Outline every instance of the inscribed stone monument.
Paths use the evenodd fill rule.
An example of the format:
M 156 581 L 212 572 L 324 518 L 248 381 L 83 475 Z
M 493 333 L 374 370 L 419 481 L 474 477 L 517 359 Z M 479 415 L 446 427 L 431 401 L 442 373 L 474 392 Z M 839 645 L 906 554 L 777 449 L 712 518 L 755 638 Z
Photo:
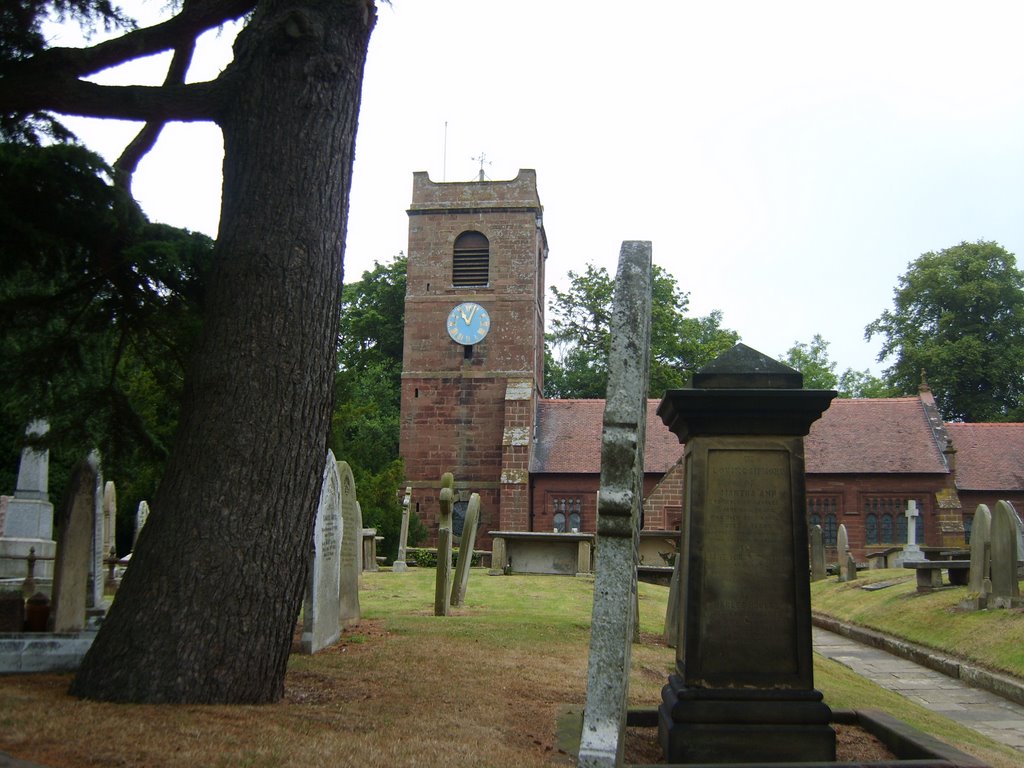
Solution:
M 53 538 L 53 507 L 48 494 L 49 451 L 28 445 L 23 449 L 13 497 L 7 497 L 0 525 L 0 580 L 24 579 L 26 572 L 26 559 L 33 548 L 38 558 L 53 558 L 57 546 Z M 53 575 L 53 563 L 48 559 L 42 559 L 37 564 L 36 577 L 48 585 Z M 38 420 L 31 423 L 25 432 L 30 441 L 42 437 L 49 430 L 46 421 Z
M 603 424 L 594 595 L 588 663 L 587 692 L 578 761 L 580 768 L 609 768 L 623 763 L 631 650 L 636 628 L 638 543 L 642 500 L 651 318 L 652 250 L 650 241 L 626 241 L 621 245 L 611 319 L 611 348 L 608 360 L 608 382 Z
M 903 563 L 921 561 L 925 559 L 924 554 L 916 540 L 917 528 L 917 521 L 919 514 L 915 500 L 912 499 L 907 501 L 907 508 L 905 515 L 907 522 L 907 543 L 903 552 Z
M 459 550 L 459 554 L 452 587 L 451 598 L 451 605 L 456 606 L 462 605 L 466 593 L 479 521 L 480 513 L 480 495 L 474 492 L 470 498 L 464 520 Z
M 658 409 L 659 416 L 685 446 L 684 466 L 687 495 L 683 540 L 687 542 L 681 579 L 681 634 L 676 651 L 676 670 L 663 690 L 658 734 L 668 763 L 773 763 L 835 761 L 835 733 L 829 725 L 831 712 L 819 691 L 814 690 L 803 438 L 837 393 L 802 388 L 802 374 L 740 343 L 694 375 L 692 389 L 668 390 Z
M 101 471 L 101 465 L 99 453 L 94 450 L 90 455 L 90 460 L 97 469 L 95 490 L 93 498 L 94 502 L 92 553 L 89 576 L 89 590 L 87 596 L 87 608 L 92 615 L 102 615 L 105 611 L 107 604 L 104 598 L 105 572 L 104 561 L 108 553 L 104 548 L 106 537 L 104 526 L 103 500 L 104 492 L 104 483 Z
M 96 495 L 99 474 L 98 457 L 94 452 L 77 466 L 68 485 L 63 505 L 62 520 L 58 535 L 51 607 L 53 632 L 75 632 L 84 629 L 88 601 L 92 584 L 90 580 L 93 565 Z
M 133 543 L 132 552 L 136 546 L 138 538 L 147 520 L 150 513 L 150 509 L 147 501 L 143 500 L 139 502 L 136 514 L 134 534 L 133 535 Z
M 309 655 L 336 643 L 341 634 L 341 543 L 344 537 L 344 528 L 341 511 L 341 482 L 335 457 L 332 451 L 328 450 L 314 530 L 312 546 L 313 551 L 307 577 L 307 586 L 303 609 L 303 633 L 301 643 L 302 652 Z
M 851 580 L 848 566 L 850 555 L 848 541 L 848 533 L 845 524 L 839 524 L 837 532 L 837 566 L 838 582 L 845 582 Z M 855 571 L 853 577 L 855 579 Z
M 359 594 L 360 563 L 362 546 L 360 534 L 362 522 L 356 499 L 356 491 L 353 474 L 350 465 L 344 461 L 337 461 L 337 468 L 339 477 L 342 532 L 348 531 L 351 535 L 342 535 L 340 546 L 340 620 L 344 628 L 361 621 L 361 612 Z

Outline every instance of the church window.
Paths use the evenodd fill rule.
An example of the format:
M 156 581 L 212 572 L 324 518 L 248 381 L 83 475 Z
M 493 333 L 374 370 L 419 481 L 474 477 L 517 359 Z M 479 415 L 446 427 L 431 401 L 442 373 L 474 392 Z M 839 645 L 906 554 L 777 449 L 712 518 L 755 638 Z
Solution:
M 467 231 L 457 237 L 454 244 L 452 270 L 452 283 L 455 287 L 478 286 L 486 286 L 489 282 L 489 242 L 487 237 L 478 231 Z
M 866 526 L 867 544 L 903 544 L 907 542 L 906 516 L 907 502 L 912 498 L 900 496 L 863 496 L 863 504 Z M 919 514 L 915 520 L 915 526 L 918 544 L 922 543 L 923 529 L 923 503 L 921 499 L 916 499 Z M 873 541 L 867 528 L 868 518 L 875 518 L 876 534 Z
M 582 500 L 580 496 L 558 496 L 552 498 L 553 521 L 552 528 L 555 532 L 566 532 L 579 531 L 581 527 Z
M 868 513 L 865 517 L 865 540 L 867 545 L 877 545 L 879 542 L 878 517 L 875 513 Z
M 839 511 L 839 500 L 837 495 L 812 495 L 808 494 L 806 502 L 807 506 L 807 518 L 810 525 L 820 525 L 822 529 L 823 542 L 824 546 L 835 546 L 837 539 L 837 515 Z

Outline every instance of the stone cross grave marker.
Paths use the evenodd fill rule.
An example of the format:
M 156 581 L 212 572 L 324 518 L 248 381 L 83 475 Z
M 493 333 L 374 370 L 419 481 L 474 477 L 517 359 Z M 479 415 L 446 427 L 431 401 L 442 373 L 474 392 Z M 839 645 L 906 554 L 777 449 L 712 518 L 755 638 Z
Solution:
M 811 581 L 818 581 L 826 578 L 825 554 L 824 547 L 822 529 L 820 525 L 812 525 L 809 530 L 810 542 L 811 568 Z
M 480 495 L 474 492 L 470 497 L 464 521 L 459 550 L 459 554 L 453 582 L 450 603 L 454 606 L 460 606 L 464 601 L 469 579 L 471 565 L 480 516 Z
M 989 605 L 996 608 L 1016 608 L 1022 605 L 1018 580 L 1018 563 L 1016 513 L 1008 501 L 998 501 L 992 517 L 991 530 L 991 570 L 992 592 Z
M 452 573 L 451 557 L 452 553 L 452 506 L 454 502 L 454 475 L 449 472 L 442 476 L 439 497 L 439 505 L 437 557 L 434 612 L 436 616 L 446 616 L 450 613 Z
M 91 588 L 90 575 L 92 564 L 96 501 L 99 474 L 98 457 L 94 452 L 77 466 L 68 485 L 58 536 L 52 596 L 52 627 L 54 632 L 75 632 L 85 627 L 87 597 Z
M 337 642 L 341 634 L 341 543 L 344 537 L 344 525 L 341 512 L 341 482 L 335 457 L 332 451 L 328 449 L 312 542 L 312 554 L 307 576 L 307 585 L 303 608 L 303 634 L 301 640 L 301 651 L 306 654 L 312 654 Z
M 578 763 L 581 768 L 609 768 L 623 761 L 632 644 L 636 627 L 638 542 L 642 500 L 652 294 L 652 249 L 650 241 L 624 241 L 620 251 L 611 319 L 611 348 L 608 360 L 608 378 L 602 437 L 599 512 L 596 542 L 596 568 L 586 695 Z
M 337 465 L 340 487 L 342 531 L 350 534 L 341 536 L 340 573 L 340 621 L 344 628 L 360 622 L 361 612 L 359 598 L 360 558 L 362 546 L 360 533 L 362 526 L 356 498 L 356 491 L 353 474 L 350 465 L 344 461 L 338 461 Z
M 405 572 L 409 569 L 406 560 L 410 510 L 412 494 L 412 486 L 407 486 L 403 497 L 401 522 L 399 543 L 397 557 L 393 564 L 392 568 L 393 572 Z
M 903 557 L 904 562 L 910 562 L 921 561 L 925 559 L 923 552 L 918 544 L 916 540 L 917 526 L 917 519 L 919 515 L 915 499 L 907 500 L 907 508 L 905 514 L 907 521 L 907 544 L 904 550 Z

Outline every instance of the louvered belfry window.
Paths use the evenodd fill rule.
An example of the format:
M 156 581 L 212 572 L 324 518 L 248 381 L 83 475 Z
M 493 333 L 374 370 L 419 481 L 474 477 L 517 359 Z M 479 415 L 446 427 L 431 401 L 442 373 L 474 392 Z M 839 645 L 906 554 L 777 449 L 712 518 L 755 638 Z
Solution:
M 479 232 L 469 231 L 461 234 L 454 242 L 452 281 L 453 286 L 486 286 L 489 281 L 489 242 L 486 236 Z

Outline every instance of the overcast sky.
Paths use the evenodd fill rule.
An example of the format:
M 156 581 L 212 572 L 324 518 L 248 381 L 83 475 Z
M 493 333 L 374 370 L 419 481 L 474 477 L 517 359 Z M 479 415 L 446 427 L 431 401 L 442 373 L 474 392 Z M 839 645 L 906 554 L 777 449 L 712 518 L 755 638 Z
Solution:
M 649 0 L 639 4 L 590 0 L 395 0 L 380 7 L 367 61 L 346 250 L 346 280 L 406 249 L 413 171 L 428 171 L 435 182 L 476 179 L 483 153 L 488 179 L 512 179 L 520 168 L 536 168 L 550 247 L 546 282 L 564 286 L 568 270 L 582 272 L 588 262 L 614 269 L 622 240 L 652 240 L 654 257 L 689 293 L 693 315 L 719 310 L 745 343 L 773 357 L 821 333 L 840 372 L 848 367 L 880 373 L 879 341 L 865 342 L 864 327 L 890 306 L 898 278 L 916 256 L 967 241 L 994 240 L 1024 259 L 1024 2 L 841 2 Z M 216 127 L 174 124 L 139 170 L 134 190 L 150 218 L 215 235 L 219 210 L 221 143 Z M 113 160 L 138 126 L 108 124 L 99 132 L 78 127 L 93 147 Z M 206 40 L 191 80 L 208 79 L 230 59 L 226 34 Z

